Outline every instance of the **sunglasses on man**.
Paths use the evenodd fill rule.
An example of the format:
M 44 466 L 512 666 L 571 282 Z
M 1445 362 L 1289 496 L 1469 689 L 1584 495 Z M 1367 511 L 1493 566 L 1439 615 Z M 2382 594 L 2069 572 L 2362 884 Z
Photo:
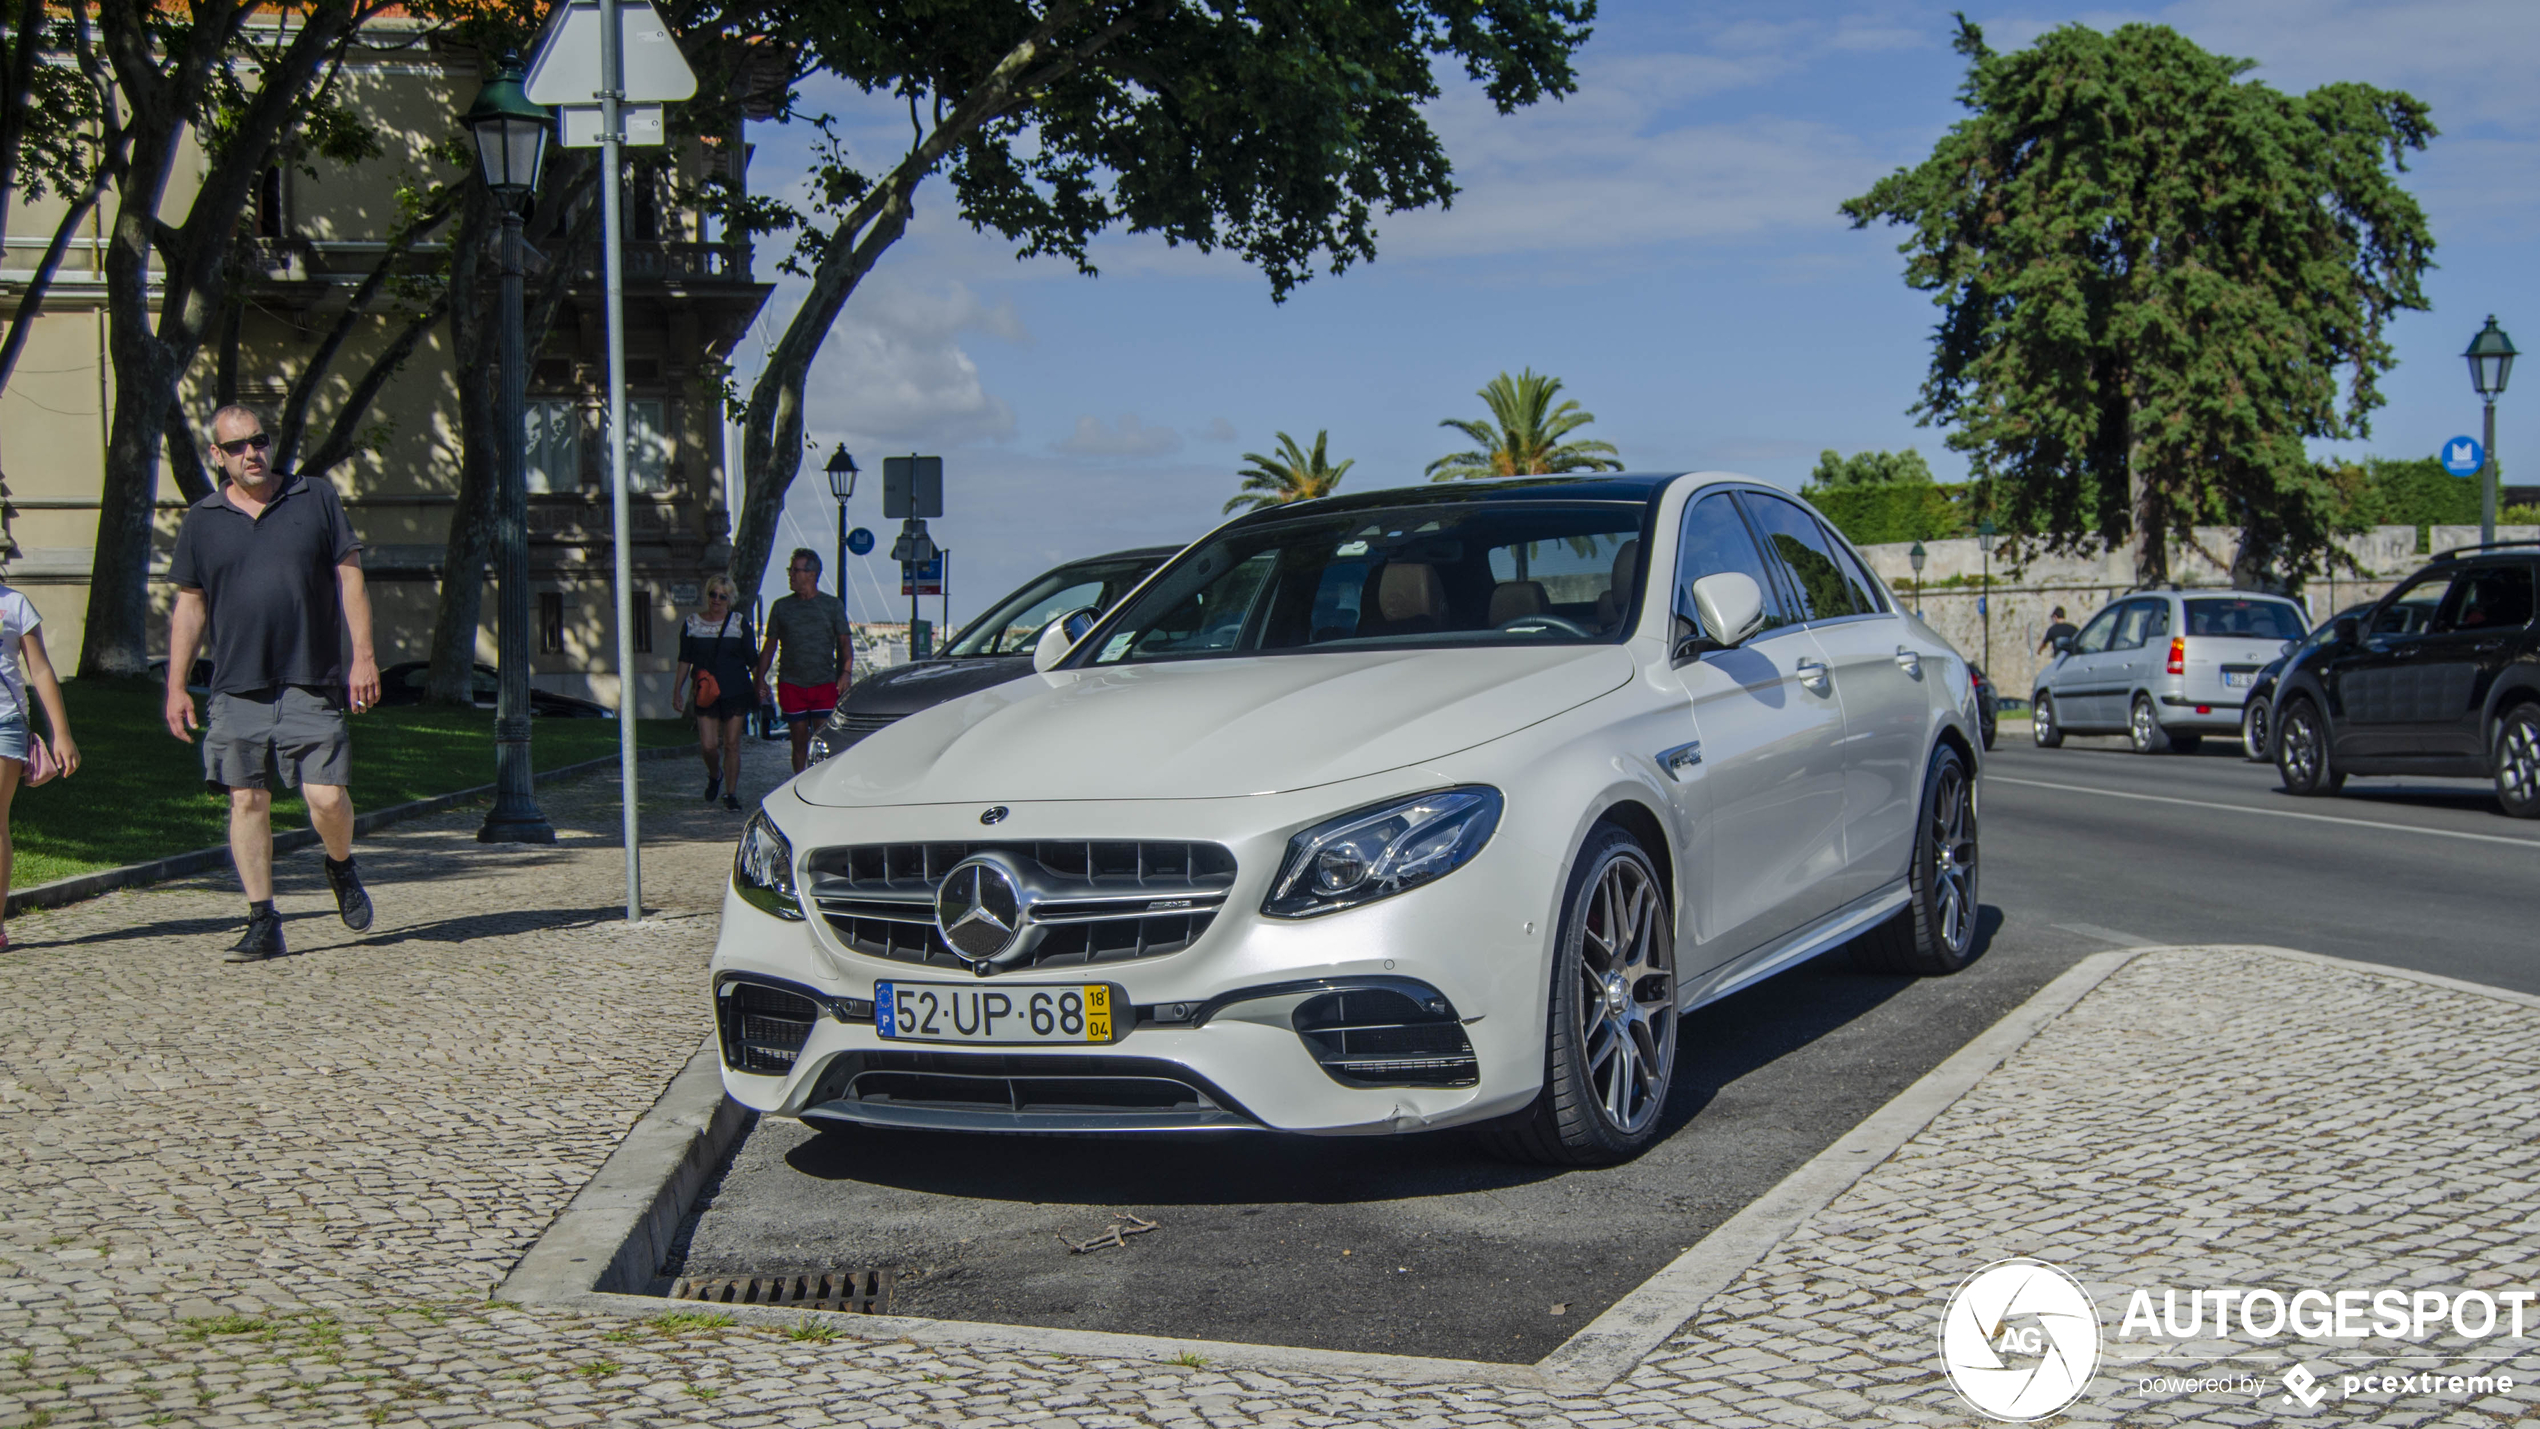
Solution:
M 239 439 L 215 443 L 221 451 L 233 457 L 241 456 L 251 450 L 266 451 L 271 445 L 271 435 L 261 431 Z

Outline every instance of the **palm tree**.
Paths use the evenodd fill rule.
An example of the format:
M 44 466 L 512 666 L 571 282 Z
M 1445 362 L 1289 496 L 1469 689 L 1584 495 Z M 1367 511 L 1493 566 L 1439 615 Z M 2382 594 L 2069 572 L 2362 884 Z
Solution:
M 1566 473 L 1576 471 L 1623 471 L 1615 446 L 1602 441 L 1562 442 L 1562 438 L 1595 419 L 1574 400 L 1551 406 L 1563 383 L 1557 378 L 1534 374 L 1530 368 L 1512 380 L 1504 371 L 1478 393 L 1490 410 L 1489 421 L 1444 420 L 1439 425 L 1460 431 L 1479 447 L 1440 458 L 1425 468 L 1433 481 Z
M 1321 430 L 1310 453 L 1300 448 L 1295 439 L 1283 431 L 1276 434 L 1281 451 L 1277 458 L 1246 452 L 1241 493 L 1224 504 L 1223 511 L 1229 513 L 1243 507 L 1259 509 L 1331 495 L 1355 460 L 1343 460 L 1336 466 L 1329 463 L 1327 452 L 1328 430 Z

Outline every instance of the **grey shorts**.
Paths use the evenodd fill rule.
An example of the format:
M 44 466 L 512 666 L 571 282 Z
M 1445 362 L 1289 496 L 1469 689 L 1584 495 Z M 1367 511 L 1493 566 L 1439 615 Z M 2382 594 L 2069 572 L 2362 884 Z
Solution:
M 284 686 L 266 691 L 211 694 L 202 744 L 206 784 L 217 793 L 236 788 L 297 788 L 306 783 L 341 786 L 350 784 L 350 745 L 342 692 L 299 686 Z

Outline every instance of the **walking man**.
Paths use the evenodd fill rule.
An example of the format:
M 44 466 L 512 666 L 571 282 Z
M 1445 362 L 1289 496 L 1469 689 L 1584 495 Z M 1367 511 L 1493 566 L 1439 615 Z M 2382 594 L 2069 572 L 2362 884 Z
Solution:
M 2070 639 L 2078 634 L 2078 627 L 2069 622 L 2065 608 L 2059 605 L 2053 608 L 2050 625 L 2047 629 L 2039 645 L 2040 651 L 2053 651 L 2060 640 Z
M 771 603 L 767 612 L 767 640 L 754 672 L 763 704 L 770 663 L 776 663 L 778 700 L 790 735 L 793 772 L 799 774 L 807 767 L 809 743 L 817 723 L 825 719 L 838 703 L 852 667 L 852 635 L 841 599 L 820 593 L 816 585 L 823 566 L 819 554 L 807 548 L 796 548 L 791 555 L 788 571 L 790 594 Z
M 187 510 L 177 537 L 169 576 L 178 589 L 171 615 L 165 720 L 172 735 L 188 742 L 199 721 L 185 681 L 209 624 L 212 685 L 202 750 L 206 782 L 230 799 L 229 838 L 233 861 L 249 904 L 247 927 L 225 960 L 244 963 L 283 954 L 286 945 L 273 901 L 271 806 L 274 783 L 300 789 L 326 852 L 326 873 L 344 924 L 358 933 L 372 925 L 373 909 L 354 863 L 347 706 L 357 713 L 377 704 L 380 686 L 358 543 L 331 483 L 275 472 L 267 461 L 271 441 L 258 412 L 232 404 L 213 414 L 213 453 L 226 484 Z

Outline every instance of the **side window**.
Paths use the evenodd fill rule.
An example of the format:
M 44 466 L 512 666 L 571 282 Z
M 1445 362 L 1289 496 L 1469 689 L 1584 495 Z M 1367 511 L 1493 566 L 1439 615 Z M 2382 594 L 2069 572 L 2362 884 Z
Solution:
M 1763 594 L 1765 631 L 1792 623 L 1782 606 L 1772 572 L 1729 492 L 1715 492 L 1689 504 L 1684 515 L 1674 587 L 1674 612 L 1680 621 L 1679 636 L 1700 630 L 1692 596 L 1693 583 L 1705 576 L 1722 572 L 1744 573 L 1754 580 Z
M 2084 626 L 2075 641 L 2073 654 L 2099 653 L 2109 648 L 2110 639 L 2116 628 L 2123 606 L 2113 606 L 2101 611 Z
M 1861 613 L 1882 613 L 1890 610 L 1890 604 L 1884 597 L 1879 583 L 1871 577 L 1849 546 L 1821 521 L 1820 525 L 1827 545 L 1835 555 L 1838 566 L 1852 592 L 1855 605 Z
M 2515 630 L 2530 623 L 2534 614 L 2534 579 L 2531 567 L 2518 564 L 2475 568 L 2456 580 L 2439 618 L 2438 628 L 2446 631 Z
M 2128 650 L 2140 648 L 2145 644 L 2147 635 L 2146 627 L 2154 612 L 2162 603 L 2137 599 L 2120 605 L 2115 633 L 2107 648 L 2114 650 Z
M 2166 599 L 2157 599 L 2147 602 L 2150 608 L 2143 633 L 2147 643 L 2165 641 L 2173 635 L 2171 602 Z
M 1806 620 L 1830 619 L 1869 612 L 1856 608 L 1851 589 L 1822 530 L 1804 509 L 1785 499 L 1749 491 L 1744 497 L 1747 508 L 1786 572 L 1802 606 L 1799 617 Z
M 2398 635 L 2423 633 L 2431 627 L 2436 613 L 2445 603 L 2453 583 L 2453 573 L 2435 572 L 2421 577 L 2402 589 L 2371 616 L 2368 633 L 2376 635 Z

